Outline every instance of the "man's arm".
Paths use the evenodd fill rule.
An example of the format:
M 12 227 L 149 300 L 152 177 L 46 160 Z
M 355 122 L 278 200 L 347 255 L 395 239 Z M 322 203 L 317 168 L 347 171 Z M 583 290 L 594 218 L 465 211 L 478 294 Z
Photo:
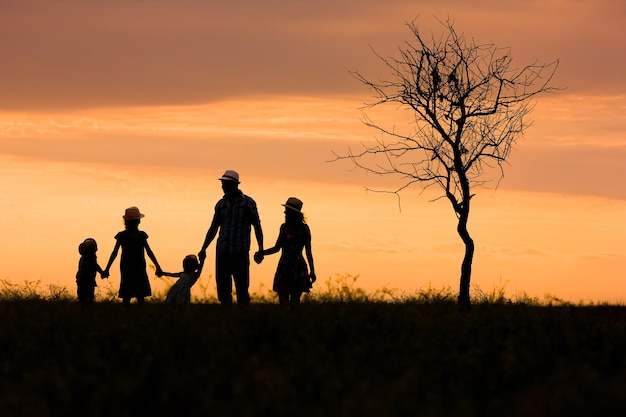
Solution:
M 210 227 L 207 232 L 204 242 L 198 254 L 198 258 L 203 262 L 206 257 L 206 250 L 217 234 L 219 228 L 219 224 L 217 220 L 217 216 L 214 216 Z
M 264 252 L 264 242 L 263 235 L 260 218 L 256 204 L 255 200 L 251 200 L 252 203 L 251 208 L 251 222 L 254 229 L 255 235 L 257 241 L 258 247 L 258 252 L 255 254 L 254 259 L 257 264 L 261 263 L 264 257 L 263 250 Z
M 262 252 L 264 249 L 264 242 L 262 229 L 260 223 L 261 222 L 259 222 L 254 225 L 255 234 L 259 249 Z

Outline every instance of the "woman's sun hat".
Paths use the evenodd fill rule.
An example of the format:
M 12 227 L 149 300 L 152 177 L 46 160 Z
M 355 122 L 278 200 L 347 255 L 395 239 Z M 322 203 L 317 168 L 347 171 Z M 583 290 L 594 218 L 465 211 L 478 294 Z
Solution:
M 295 197 L 289 197 L 286 203 L 281 205 L 287 208 L 295 211 L 299 213 L 300 213 L 303 205 L 302 201 Z
M 232 170 L 226 170 L 225 172 L 219 180 L 224 181 L 230 181 L 238 183 L 240 183 L 239 179 L 239 175 L 236 171 Z
M 126 209 L 124 214 L 123 217 L 124 220 L 134 220 L 139 219 L 145 217 L 145 215 L 141 213 L 137 207 L 133 206 Z

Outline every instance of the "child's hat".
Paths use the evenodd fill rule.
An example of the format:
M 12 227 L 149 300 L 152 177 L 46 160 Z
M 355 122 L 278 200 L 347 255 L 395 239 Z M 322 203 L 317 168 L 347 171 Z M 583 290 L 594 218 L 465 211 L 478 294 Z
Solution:
M 123 219 L 128 220 L 132 220 L 139 219 L 145 217 L 145 215 L 141 213 L 137 207 L 133 206 L 134 207 L 130 207 L 125 210 L 125 214 L 123 215 Z
M 286 203 L 281 205 L 287 208 L 295 211 L 300 213 L 303 205 L 303 202 L 297 198 L 293 197 L 289 197 Z
M 239 175 L 236 171 L 232 170 L 226 170 L 225 172 L 219 180 L 224 181 L 230 181 L 238 183 L 240 183 L 239 179 Z

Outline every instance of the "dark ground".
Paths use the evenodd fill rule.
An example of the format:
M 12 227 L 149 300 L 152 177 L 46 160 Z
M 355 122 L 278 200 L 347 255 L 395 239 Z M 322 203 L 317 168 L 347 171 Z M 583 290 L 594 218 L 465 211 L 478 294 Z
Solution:
M 275 304 L 254 304 L 247 310 L 227 310 L 216 304 L 195 304 L 182 313 L 162 304 L 132 305 L 128 312 L 119 303 L 97 303 L 91 311 L 82 312 L 76 303 L 65 301 L 1 301 L 0 306 L 0 416 L 141 416 L 149 414 L 187 416 L 498 416 L 626 416 L 626 306 L 536 306 L 509 304 L 479 304 L 468 313 L 461 313 L 454 303 L 384 303 L 368 302 L 303 304 L 297 313 L 282 312 Z

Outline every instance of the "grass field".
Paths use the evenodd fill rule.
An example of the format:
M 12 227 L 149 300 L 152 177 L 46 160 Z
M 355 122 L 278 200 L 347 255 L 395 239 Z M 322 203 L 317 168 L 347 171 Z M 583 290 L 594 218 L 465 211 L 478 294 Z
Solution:
M 623 416 L 626 409 L 626 306 L 543 305 L 499 299 L 476 302 L 470 312 L 461 312 L 449 297 L 431 295 L 392 301 L 371 300 L 352 292 L 352 301 L 336 292 L 308 300 L 297 312 L 286 312 L 267 300 L 257 300 L 247 309 L 226 309 L 213 302 L 194 303 L 187 311 L 176 311 L 157 301 L 125 310 L 119 302 L 103 301 L 84 312 L 73 299 L 61 296 L 38 297 L 23 293 L 0 296 L 0 416 L 145 416 L 149 415 L 210 416 Z

